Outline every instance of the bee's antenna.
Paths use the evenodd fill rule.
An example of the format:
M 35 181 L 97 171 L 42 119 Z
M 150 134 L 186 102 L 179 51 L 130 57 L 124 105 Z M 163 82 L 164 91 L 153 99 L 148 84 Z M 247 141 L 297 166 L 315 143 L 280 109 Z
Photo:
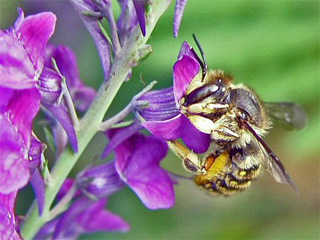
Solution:
M 199 50 L 200 51 L 203 62 L 203 76 L 205 76 L 205 74 L 206 74 L 208 70 L 208 66 L 206 60 L 204 52 L 196 36 L 194 35 L 196 34 L 192 34 L 193 38 L 196 43 Z

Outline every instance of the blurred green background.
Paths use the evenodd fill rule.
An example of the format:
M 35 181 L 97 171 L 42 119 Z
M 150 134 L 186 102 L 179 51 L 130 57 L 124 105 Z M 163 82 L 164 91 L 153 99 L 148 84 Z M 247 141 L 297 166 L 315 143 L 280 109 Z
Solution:
M 182 42 L 186 40 L 193 46 L 192 33 L 196 34 L 206 54 L 208 63 L 211 68 L 219 68 L 233 74 L 237 83 L 241 82 L 255 89 L 264 101 L 291 101 L 299 103 L 304 107 L 308 116 L 308 125 L 301 131 L 287 131 L 276 125 L 265 140 L 283 162 L 291 176 L 300 189 L 299 195 L 287 186 L 276 183 L 268 174 L 264 174 L 246 191 L 227 198 L 210 196 L 197 188 L 191 181 L 181 180 L 175 188 L 176 194 L 176 203 L 174 208 L 167 210 L 151 211 L 145 208 L 140 201 L 130 189 L 125 189 L 110 198 L 108 208 L 120 215 L 131 224 L 132 230 L 128 233 L 110 233 L 84 236 L 80 239 L 261 239 L 319 239 L 319 158 L 320 138 L 319 75 L 320 12 L 319 1 L 207 1 L 189 0 L 186 8 L 178 38 L 174 39 L 172 34 L 174 3 L 162 17 L 149 42 L 153 48 L 153 54 L 145 61 L 135 68 L 130 82 L 125 83 L 107 115 L 112 116 L 129 102 L 131 97 L 144 87 L 140 80 L 140 75 L 146 83 L 156 79 L 159 83 L 155 88 L 162 88 L 172 85 L 172 69 Z M 10 27 L 17 16 L 16 7 L 21 6 L 29 14 L 44 10 L 53 11 L 58 17 L 57 30 L 51 42 L 70 46 L 76 52 L 82 79 L 89 85 L 97 89 L 103 78 L 98 56 L 93 43 L 80 20 L 66 1 L 8 1 L 0 0 L 0 29 Z M 102 135 L 97 135 L 77 166 L 79 170 L 95 157 L 92 153 L 100 153 L 106 141 Z M 163 166 L 173 172 L 183 175 L 187 175 L 180 162 L 172 153 L 163 162 Z M 23 213 L 30 200 L 20 195 L 18 212 Z

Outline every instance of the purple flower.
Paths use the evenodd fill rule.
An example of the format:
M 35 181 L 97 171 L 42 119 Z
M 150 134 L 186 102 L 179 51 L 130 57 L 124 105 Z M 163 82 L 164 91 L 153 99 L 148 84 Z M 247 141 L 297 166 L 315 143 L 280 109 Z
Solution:
M 106 133 L 110 138 L 110 142 L 106 149 L 105 153 L 109 153 L 115 149 L 115 160 L 99 166 L 91 167 L 86 170 L 78 176 L 78 185 L 85 193 L 98 198 L 108 196 L 122 188 L 125 183 L 134 191 L 141 200 L 145 206 L 151 209 L 168 208 L 174 206 L 174 197 L 173 182 L 167 172 L 160 167 L 160 161 L 166 156 L 168 149 L 166 142 L 155 136 L 146 136 L 137 132 L 142 128 L 138 124 L 134 124 L 126 128 L 110 130 Z
M 21 239 L 19 235 L 16 230 L 16 223 L 14 211 L 14 206 L 17 192 L 13 192 L 11 193 L 6 195 L 0 193 L 0 238 L 3 239 L 9 239 L 16 240 Z
M 141 134 L 136 134 L 115 149 L 116 157 L 115 163 L 116 169 L 122 180 L 127 183 L 138 196 L 144 204 L 147 207 L 151 209 L 166 208 L 171 208 L 174 204 L 174 193 L 172 181 L 167 172 L 160 167 L 160 161 L 166 156 L 168 148 L 165 142 L 155 136 L 145 136 Z
M 150 105 L 136 110 L 137 117 L 142 121 L 142 125 L 152 133 L 166 140 L 171 140 L 181 138 L 188 147 L 196 153 L 204 153 L 209 148 L 210 142 L 210 135 L 200 132 L 180 110 L 180 102 L 191 82 L 194 78 L 202 76 L 201 65 L 197 56 L 189 45 L 185 42 L 182 47 L 179 54 L 178 59 L 173 68 L 173 80 L 174 78 L 173 88 L 164 89 L 164 90 L 151 91 L 143 95 L 139 100 L 147 101 Z
M 118 231 L 128 231 L 131 226 L 120 217 L 109 211 L 105 210 L 105 207 L 107 203 L 107 198 L 101 199 L 97 201 L 92 200 L 83 195 L 79 192 L 75 193 L 74 200 L 66 211 L 53 220 L 44 225 L 38 233 L 35 239 L 75 239 L 82 234 L 86 233 Z M 61 200 L 70 190 L 74 184 L 73 179 L 67 179 L 60 190 L 59 194 L 57 196 L 57 200 Z
M 125 183 L 121 179 L 115 167 L 115 162 L 111 160 L 111 162 L 96 166 L 87 168 L 86 170 L 80 173 L 77 177 L 77 187 L 82 190 L 84 194 L 92 198 L 100 199 L 111 195 L 124 187 Z
M 102 231 L 121 231 L 125 232 L 129 230 L 130 226 L 120 217 L 116 215 L 111 212 L 104 209 L 107 202 L 107 200 L 103 199 L 95 202 L 85 197 L 81 197 L 76 200 L 60 218 L 57 223 L 55 231 L 53 235 L 53 239 L 73 239 L 77 238 L 80 234 L 85 233 L 90 233 Z
M 49 12 L 45 12 L 38 14 L 29 16 L 25 18 L 21 9 L 19 9 L 19 16 L 13 27 L 6 31 L 0 31 L 0 86 L 10 88 L 21 89 L 34 88 L 42 71 L 43 65 L 43 53 L 47 42 L 53 33 L 54 31 L 56 19 L 55 15 Z

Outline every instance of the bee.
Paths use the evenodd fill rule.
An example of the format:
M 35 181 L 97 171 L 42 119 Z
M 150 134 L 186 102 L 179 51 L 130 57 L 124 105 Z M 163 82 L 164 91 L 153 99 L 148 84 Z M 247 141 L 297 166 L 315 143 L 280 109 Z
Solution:
M 202 158 L 177 140 L 168 141 L 169 146 L 177 156 L 181 158 L 186 169 L 194 174 L 194 180 L 196 184 L 207 191 L 226 196 L 247 189 L 253 180 L 259 176 L 264 168 L 270 173 L 277 182 L 288 184 L 296 190 L 297 188 L 279 159 L 266 143 L 263 138 L 271 128 L 272 124 L 271 117 L 284 122 L 294 128 L 300 129 L 305 125 L 306 119 L 305 113 L 299 105 L 292 103 L 263 103 L 254 91 L 243 84 L 233 84 L 233 76 L 226 74 L 221 70 L 208 70 L 204 53 L 196 37 L 192 35 L 201 53 L 202 59 L 197 59 L 202 68 L 202 73 L 197 75 L 191 82 L 184 97 L 179 102 L 180 111 L 185 114 L 194 126 L 201 132 L 210 134 L 211 144 L 208 152 Z

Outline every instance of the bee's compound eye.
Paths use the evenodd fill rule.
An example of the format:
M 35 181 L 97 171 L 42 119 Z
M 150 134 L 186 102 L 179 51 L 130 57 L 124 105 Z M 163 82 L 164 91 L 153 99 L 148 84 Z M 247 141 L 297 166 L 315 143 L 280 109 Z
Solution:
M 214 84 L 208 84 L 194 90 L 188 95 L 186 97 L 186 101 L 188 104 L 192 104 L 197 103 L 210 96 L 213 96 L 213 98 L 220 88 L 218 85 Z
M 199 167 L 194 163 L 187 158 L 185 159 L 184 159 L 183 163 L 186 169 L 192 172 L 196 173 L 200 171 Z

